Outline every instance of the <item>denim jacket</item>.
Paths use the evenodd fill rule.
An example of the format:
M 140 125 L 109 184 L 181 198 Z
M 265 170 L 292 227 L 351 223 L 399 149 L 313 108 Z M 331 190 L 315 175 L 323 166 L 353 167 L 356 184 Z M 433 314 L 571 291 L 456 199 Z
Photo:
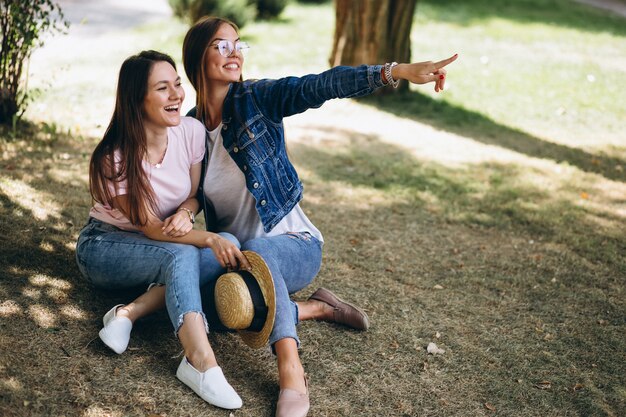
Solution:
M 364 96 L 383 86 L 380 65 L 370 66 L 363 65 L 356 67 L 339 66 L 319 74 L 300 77 L 288 77 L 275 80 L 269 79 L 232 83 L 224 102 L 222 114 L 222 135 L 224 147 L 245 176 L 247 188 L 256 201 L 255 207 L 261 219 L 265 232 L 268 232 L 282 220 L 302 198 L 303 187 L 293 166 L 286 153 L 283 122 L 284 117 L 300 113 L 310 108 L 320 107 L 325 101 L 335 98 L 346 98 Z M 204 196 L 204 179 L 211 149 L 207 133 L 207 147 L 203 164 L 198 198 L 204 211 L 207 229 L 215 231 L 215 212 Z M 187 114 L 195 117 L 195 107 Z

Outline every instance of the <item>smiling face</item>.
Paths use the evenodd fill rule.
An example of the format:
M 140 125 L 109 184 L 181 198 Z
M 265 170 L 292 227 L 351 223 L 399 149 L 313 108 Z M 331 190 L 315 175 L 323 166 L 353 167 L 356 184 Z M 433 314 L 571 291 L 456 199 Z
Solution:
M 234 44 L 239 41 L 239 36 L 236 30 L 230 24 L 223 23 L 209 42 L 208 48 L 206 52 L 206 76 L 209 81 L 218 81 L 230 83 L 239 81 L 241 77 L 244 58 L 241 52 L 235 49 L 229 57 L 225 57 L 220 54 L 217 44 L 220 40 L 229 40 Z
M 180 114 L 181 106 L 185 96 L 181 83 L 180 77 L 172 65 L 164 61 L 160 61 L 153 64 L 148 81 L 147 90 L 143 105 L 143 109 L 146 123 L 158 128 L 177 126 L 180 122 Z

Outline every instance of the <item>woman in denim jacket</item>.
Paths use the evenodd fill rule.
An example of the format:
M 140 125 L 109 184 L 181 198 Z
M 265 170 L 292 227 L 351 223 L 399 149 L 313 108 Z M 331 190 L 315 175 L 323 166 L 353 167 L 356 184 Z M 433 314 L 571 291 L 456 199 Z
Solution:
M 206 17 L 197 22 L 187 33 L 183 45 L 183 60 L 186 73 L 197 93 L 196 108 L 189 113 L 204 123 L 209 133 L 199 196 L 209 230 L 232 233 L 241 243 L 241 249 L 256 251 L 266 262 L 274 279 L 276 298 L 276 313 L 275 322 L 269 341 L 277 357 L 280 389 L 276 416 L 306 416 L 309 408 L 308 387 L 298 353 L 299 341 L 295 326 L 300 320 L 315 319 L 337 322 L 365 331 L 369 324 L 366 314 L 356 307 L 343 301 L 326 289 L 319 289 L 305 302 L 292 302 L 289 295 L 309 285 L 321 267 L 323 237 L 301 209 L 302 185 L 285 149 L 283 118 L 321 105 L 329 99 L 355 97 L 366 95 L 387 84 L 397 85 L 399 78 L 418 84 L 435 82 L 435 92 L 443 89 L 446 71 L 443 67 L 455 60 L 457 55 L 437 63 L 397 64 L 351 67 L 337 67 L 320 74 L 274 80 L 242 81 L 243 52 L 248 46 L 240 40 L 237 25 L 225 19 Z M 228 265 L 236 270 L 239 265 Z
M 223 408 L 233 409 L 241 407 L 242 401 L 226 380 L 215 358 L 207 337 L 207 324 L 202 308 L 200 289 L 202 278 L 216 278 L 225 272 L 226 263 L 240 262 L 244 268 L 251 267 L 239 250 L 237 239 L 226 234 L 192 230 L 193 213 L 198 211 L 197 191 L 205 149 L 205 129 L 196 119 L 179 116 L 184 94 L 173 60 L 169 56 L 153 51 L 144 51 L 125 60 L 120 70 L 115 111 L 103 138 L 95 149 L 90 162 L 90 190 L 95 202 L 89 213 L 89 221 L 79 235 L 76 250 L 77 265 L 82 274 L 95 286 L 110 289 L 149 287 L 147 291 L 129 304 L 114 306 L 103 318 L 104 326 L 99 335 L 103 342 L 119 355 L 126 350 L 134 322 L 165 305 L 185 354 L 177 371 L 177 377 L 207 401 Z

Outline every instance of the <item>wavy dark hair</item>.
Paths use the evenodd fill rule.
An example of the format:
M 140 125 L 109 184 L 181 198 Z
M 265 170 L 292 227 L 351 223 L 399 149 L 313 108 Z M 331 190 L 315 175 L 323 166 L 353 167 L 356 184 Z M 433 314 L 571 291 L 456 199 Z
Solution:
M 148 49 L 126 59 L 120 69 L 117 87 L 115 108 L 110 122 L 101 141 L 97 145 L 91 157 L 89 169 L 89 186 L 92 199 L 104 205 L 112 206 L 113 198 L 119 189 L 119 183 L 126 180 L 126 188 L 129 205 L 129 212 L 125 214 L 133 225 L 143 226 L 147 224 L 149 212 L 154 214 L 158 213 L 156 199 L 148 177 L 142 166 L 142 162 L 147 152 L 147 140 L 144 127 L 144 117 L 143 104 L 147 93 L 149 76 L 155 64 L 159 62 L 167 62 L 177 69 L 174 60 L 168 55 Z
M 228 24 L 239 34 L 239 28 L 235 23 L 227 19 L 213 16 L 205 16 L 197 21 L 188 31 L 183 42 L 183 64 L 187 77 L 196 91 L 196 118 L 208 126 L 208 115 L 207 106 L 203 99 L 208 96 L 206 84 L 206 54 L 208 49 L 209 43 L 219 29 L 224 24 Z

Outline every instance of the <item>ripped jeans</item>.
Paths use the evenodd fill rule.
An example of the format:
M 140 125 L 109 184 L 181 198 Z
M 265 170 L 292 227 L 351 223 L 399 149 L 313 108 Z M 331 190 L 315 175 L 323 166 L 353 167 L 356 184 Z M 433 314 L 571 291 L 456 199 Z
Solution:
M 300 341 L 297 335 L 296 328 L 298 322 L 298 309 L 296 303 L 290 299 L 290 295 L 308 286 L 320 270 L 322 258 L 322 242 L 307 232 L 289 233 L 276 236 L 252 239 L 242 244 L 241 250 L 251 250 L 259 254 L 266 262 L 274 280 L 276 297 L 276 314 L 274 326 L 268 343 L 272 346 L 275 342 L 284 338 L 293 338 L 300 347 Z
M 138 232 L 125 231 L 91 217 L 86 226 L 81 230 L 76 247 L 76 258 L 79 270 L 91 283 L 98 287 L 108 289 L 124 289 L 142 286 L 146 288 L 152 283 L 166 285 L 166 305 L 170 319 L 177 334 L 184 315 L 190 312 L 197 312 L 202 315 L 208 331 L 207 322 L 202 309 L 200 287 L 210 281 L 215 280 L 226 271 L 219 263 L 211 250 L 207 248 L 201 249 L 191 245 L 158 241 L 153 240 Z M 237 239 L 228 233 L 219 233 L 223 236 L 239 246 Z

